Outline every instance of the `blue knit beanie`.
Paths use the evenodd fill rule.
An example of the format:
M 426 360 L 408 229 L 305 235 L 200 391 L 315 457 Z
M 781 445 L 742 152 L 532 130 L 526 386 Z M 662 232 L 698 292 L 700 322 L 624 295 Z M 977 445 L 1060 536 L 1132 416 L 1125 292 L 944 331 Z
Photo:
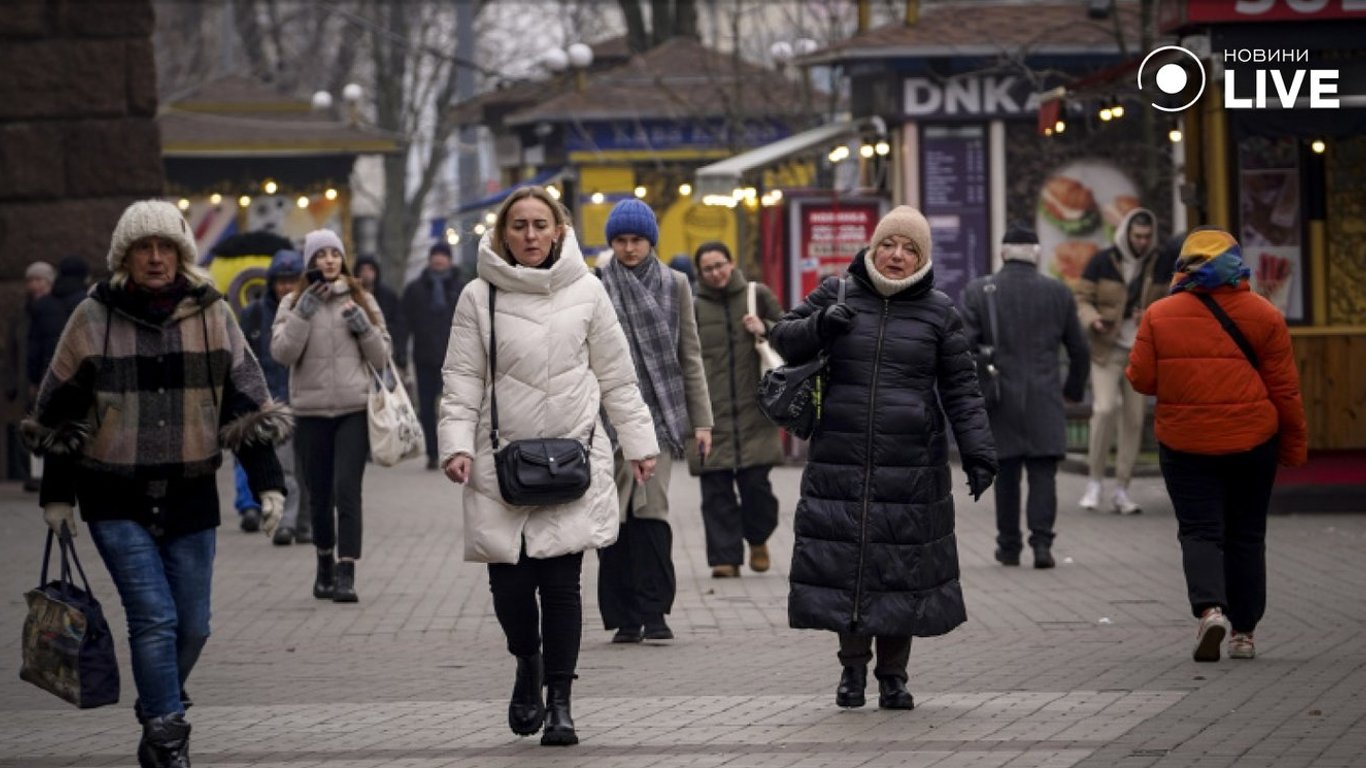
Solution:
M 637 199 L 628 198 L 617 203 L 609 215 L 606 226 L 606 239 L 609 244 L 619 235 L 633 234 L 645 238 L 652 247 L 657 245 L 658 237 L 658 227 L 655 214 L 647 204 Z

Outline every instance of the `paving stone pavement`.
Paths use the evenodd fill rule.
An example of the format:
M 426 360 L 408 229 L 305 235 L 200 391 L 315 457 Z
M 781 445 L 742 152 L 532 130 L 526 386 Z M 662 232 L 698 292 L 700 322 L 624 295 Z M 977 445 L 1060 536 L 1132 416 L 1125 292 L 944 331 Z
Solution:
M 228 524 L 218 534 L 212 637 L 191 680 L 192 755 L 196 766 L 375 767 L 502 766 L 869 768 L 877 766 L 1064 768 L 1069 766 L 1338 767 L 1366 765 L 1366 649 L 1366 515 L 1301 515 L 1271 519 L 1268 551 L 1270 598 L 1254 661 L 1191 662 L 1194 623 L 1186 607 L 1174 519 L 1159 478 L 1140 478 L 1131 491 L 1145 513 L 1132 518 L 1078 510 L 1083 478 L 1061 474 L 1056 570 L 1000 567 L 993 560 L 994 514 L 988 499 L 974 504 L 960 488 L 957 504 L 967 624 L 945 637 L 915 640 L 910 669 L 915 711 L 839 710 L 832 701 L 838 674 L 833 634 L 787 629 L 784 599 L 799 468 L 780 468 L 773 473 L 783 512 L 770 573 L 713 581 L 706 566 L 696 480 L 677 472 L 672 486 L 679 595 L 670 619 L 677 641 L 613 646 L 596 613 L 596 558 L 585 558 L 585 633 L 573 708 L 582 744 L 555 750 L 508 732 L 505 712 L 514 669 L 492 611 L 484 567 L 463 563 L 459 493 L 441 475 L 411 463 L 366 472 L 366 553 L 358 568 L 359 605 L 336 605 L 311 598 L 312 548 L 280 547 Z M 117 636 L 125 690 L 120 705 L 80 712 L 17 679 L 23 592 L 37 581 L 43 529 L 34 496 L 0 484 L 0 655 L 11 671 L 0 677 L 0 768 L 135 765 L 136 726 L 122 611 L 87 534 L 76 541 Z

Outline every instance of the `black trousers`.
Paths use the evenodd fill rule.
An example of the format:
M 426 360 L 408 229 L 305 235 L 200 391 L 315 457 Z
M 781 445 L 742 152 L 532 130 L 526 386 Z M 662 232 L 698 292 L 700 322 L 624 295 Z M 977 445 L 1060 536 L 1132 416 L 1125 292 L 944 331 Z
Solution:
M 582 601 L 580 589 L 582 552 L 545 559 L 529 558 L 523 549 L 517 564 L 489 564 L 488 571 L 495 612 L 507 639 L 507 649 L 515 656 L 531 656 L 542 652 L 546 679 L 572 679 L 575 673 L 582 631 Z
M 627 520 L 621 526 L 618 540 L 610 546 L 598 550 L 599 561 L 598 602 L 605 629 L 642 626 L 646 618 L 669 613 L 676 593 L 676 576 L 671 557 L 672 531 L 667 521 L 636 518 L 628 507 Z
M 1196 617 L 1212 606 L 1223 608 L 1236 632 L 1253 632 L 1264 613 L 1266 586 L 1265 541 L 1269 500 L 1276 473 L 1277 443 L 1274 439 L 1249 451 L 1219 456 L 1185 453 L 1159 445 L 1160 465 L 1178 522 L 1178 533 L 1191 608 Z
M 737 565 L 743 563 L 744 549 L 742 541 L 754 545 L 765 543 L 776 528 L 778 521 L 778 502 L 772 491 L 769 479 L 770 466 L 761 466 L 729 470 L 709 471 L 701 474 L 702 510 L 706 539 L 708 566 Z
M 362 486 L 369 446 L 367 416 L 365 410 L 336 417 L 296 417 L 295 438 L 300 482 L 307 485 L 308 512 L 312 521 L 315 546 L 320 550 L 336 549 L 337 557 L 360 559 L 362 546 Z
M 1030 458 L 999 459 L 999 468 L 994 487 L 998 533 L 997 546 L 1005 553 L 1018 554 L 1022 548 L 1022 536 L 1020 528 L 1021 502 L 1021 475 L 1027 473 L 1028 490 L 1026 504 L 1026 522 L 1030 532 L 1029 547 L 1051 546 L 1055 536 L 1054 529 L 1057 509 L 1056 476 L 1058 460 L 1054 458 Z
M 427 458 L 437 459 L 437 427 L 439 403 L 443 387 L 441 365 L 430 366 L 415 364 L 418 402 L 417 407 L 420 424 L 424 434 Z
M 873 648 L 876 643 L 876 657 L 877 661 L 874 672 L 875 676 L 880 679 L 898 678 L 904 682 L 909 678 L 907 670 L 912 641 L 912 636 L 863 636 L 840 632 L 839 637 L 840 646 L 838 657 L 842 666 L 866 666 L 873 658 Z

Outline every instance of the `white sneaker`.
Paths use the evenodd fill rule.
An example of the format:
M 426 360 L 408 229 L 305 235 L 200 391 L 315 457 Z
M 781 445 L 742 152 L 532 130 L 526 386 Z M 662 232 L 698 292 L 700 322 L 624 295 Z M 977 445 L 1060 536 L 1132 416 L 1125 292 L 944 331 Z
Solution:
M 1228 656 L 1232 659 L 1253 659 L 1256 655 L 1253 637 L 1251 633 L 1234 632 L 1228 644 Z
M 1098 508 L 1100 495 L 1102 486 L 1100 481 L 1093 480 L 1089 480 L 1084 494 L 1079 503 L 1081 508 L 1094 511 Z
M 1198 662 L 1215 662 L 1219 660 L 1221 648 L 1224 639 L 1231 631 L 1230 623 L 1220 608 L 1214 608 L 1207 611 L 1200 620 L 1197 631 L 1197 643 L 1193 655 L 1194 660 Z
M 1122 488 L 1117 488 L 1113 496 L 1113 504 L 1115 512 L 1122 515 L 1133 515 L 1140 514 L 1142 510 L 1140 506 L 1134 502 L 1128 497 L 1126 489 Z

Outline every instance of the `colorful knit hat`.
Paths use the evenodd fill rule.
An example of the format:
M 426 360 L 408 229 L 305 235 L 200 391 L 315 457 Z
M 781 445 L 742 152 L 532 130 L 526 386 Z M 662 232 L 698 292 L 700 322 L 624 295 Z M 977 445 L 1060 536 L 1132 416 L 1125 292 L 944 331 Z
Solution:
M 1250 277 L 1250 271 L 1243 262 L 1240 246 L 1235 238 L 1228 232 L 1214 228 L 1195 230 L 1186 237 L 1176 262 L 1171 293 L 1198 287 L 1209 290 L 1224 285 L 1236 285 Z

